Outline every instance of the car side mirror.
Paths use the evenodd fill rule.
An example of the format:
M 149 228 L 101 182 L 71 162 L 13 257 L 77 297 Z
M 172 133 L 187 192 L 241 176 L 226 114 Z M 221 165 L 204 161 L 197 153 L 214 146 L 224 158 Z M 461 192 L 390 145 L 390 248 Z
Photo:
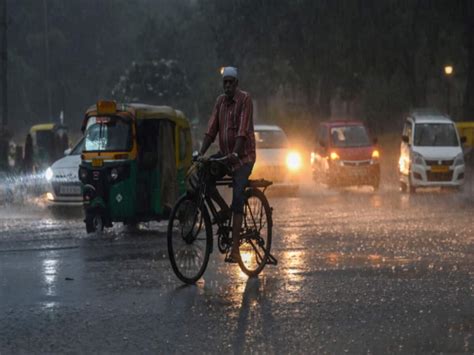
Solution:
M 403 142 L 408 144 L 409 142 L 409 137 L 405 135 L 402 135 L 402 140 Z
M 71 154 L 72 150 L 72 148 L 67 148 L 69 149 L 64 150 L 64 155 L 67 156 Z
M 466 136 L 463 136 L 460 138 L 461 144 L 465 144 L 467 141 L 467 140 Z
M 378 139 L 379 138 L 375 137 L 373 139 L 373 144 L 376 145 L 378 144 Z
M 320 140 L 319 143 L 319 144 L 322 148 L 326 148 L 326 145 L 324 141 Z

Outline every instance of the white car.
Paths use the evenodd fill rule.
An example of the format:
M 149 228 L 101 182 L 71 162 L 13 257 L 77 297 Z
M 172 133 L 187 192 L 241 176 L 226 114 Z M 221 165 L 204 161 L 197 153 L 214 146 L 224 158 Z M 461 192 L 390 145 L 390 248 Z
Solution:
M 465 167 L 462 146 L 463 138 L 459 137 L 456 127 L 453 121 L 446 116 L 435 112 L 425 111 L 414 111 L 407 118 L 404 125 L 399 163 L 400 185 L 403 192 L 408 191 L 414 193 L 418 187 L 448 187 L 459 188 L 464 183 Z
M 299 177 L 302 166 L 302 157 L 298 152 L 290 149 L 288 140 L 286 135 L 280 127 L 273 125 L 255 125 L 256 153 L 257 159 L 252 172 L 251 179 L 265 178 L 273 182 L 272 188 L 278 188 L 293 193 L 299 189 Z
M 78 207 L 83 205 L 82 185 L 78 177 L 78 172 L 81 161 L 81 155 L 84 145 L 84 141 L 82 138 L 74 148 L 65 151 L 66 156 L 56 161 L 46 170 L 45 177 L 48 182 L 48 191 L 46 196 L 49 207 L 62 206 L 69 206 Z
M 14 191 L 13 184 L 12 180 L 6 173 L 0 172 L 0 206 L 11 203 L 14 201 Z

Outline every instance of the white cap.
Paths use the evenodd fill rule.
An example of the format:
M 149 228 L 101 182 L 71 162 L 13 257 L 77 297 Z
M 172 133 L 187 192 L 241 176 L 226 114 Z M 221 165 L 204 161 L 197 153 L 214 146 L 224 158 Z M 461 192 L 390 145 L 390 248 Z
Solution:
M 237 68 L 233 67 L 224 67 L 222 71 L 222 77 L 233 77 L 236 79 L 238 79 Z

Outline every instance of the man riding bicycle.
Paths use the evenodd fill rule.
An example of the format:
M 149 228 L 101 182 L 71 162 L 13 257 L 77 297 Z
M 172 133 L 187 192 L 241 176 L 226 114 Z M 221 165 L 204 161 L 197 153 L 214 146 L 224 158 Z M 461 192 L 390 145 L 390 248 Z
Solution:
M 227 157 L 232 171 L 232 185 L 233 189 L 232 204 L 230 210 L 215 186 L 210 193 L 211 197 L 221 207 L 218 216 L 222 221 L 230 219 L 232 213 L 233 222 L 232 229 L 232 250 L 226 261 L 231 262 L 237 262 L 239 257 L 239 238 L 241 231 L 245 198 L 244 193 L 256 159 L 255 142 L 253 118 L 253 106 L 251 96 L 238 88 L 238 76 L 237 69 L 233 67 L 224 67 L 222 73 L 224 93 L 217 98 L 200 151 L 200 155 L 204 155 L 219 133 L 219 155 Z

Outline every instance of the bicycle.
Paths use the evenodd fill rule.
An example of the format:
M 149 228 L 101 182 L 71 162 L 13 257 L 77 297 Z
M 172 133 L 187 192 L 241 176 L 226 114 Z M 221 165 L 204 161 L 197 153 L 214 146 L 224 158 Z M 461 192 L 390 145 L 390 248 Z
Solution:
M 167 240 L 169 257 L 173 271 L 182 282 L 189 284 L 193 284 L 199 280 L 206 270 L 210 255 L 213 251 L 213 236 L 217 234 L 217 245 L 219 251 L 227 256 L 232 246 L 232 218 L 225 221 L 219 220 L 216 206 L 207 192 L 210 184 L 215 182 L 215 186 L 225 186 L 232 187 L 232 179 L 223 177 L 226 172 L 225 158 L 200 160 L 194 163 L 191 169 L 192 173 L 188 174 L 187 187 L 188 192 L 179 198 L 171 212 L 168 225 Z M 262 271 L 266 264 L 277 265 L 277 261 L 270 253 L 272 238 L 272 210 L 265 195 L 265 191 L 273 182 L 262 180 L 250 180 L 245 192 L 245 199 L 242 230 L 240 235 L 238 264 L 241 270 L 250 277 L 256 276 Z

